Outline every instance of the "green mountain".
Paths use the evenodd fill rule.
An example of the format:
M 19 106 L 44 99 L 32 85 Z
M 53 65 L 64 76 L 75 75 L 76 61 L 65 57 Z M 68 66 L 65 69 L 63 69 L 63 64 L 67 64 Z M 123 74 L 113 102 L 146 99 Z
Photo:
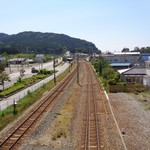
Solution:
M 1 55 L 4 51 L 5 52 L 9 54 L 24 53 L 34 53 L 53 54 L 62 54 L 67 51 L 69 51 L 73 53 L 77 52 L 90 53 L 101 53 L 101 51 L 97 49 L 95 45 L 93 43 L 83 40 L 75 38 L 73 38 L 63 34 L 49 33 L 33 32 L 29 31 L 31 32 L 23 32 L 16 34 L 10 35 L 2 33 L 0 33 L 0 53 Z

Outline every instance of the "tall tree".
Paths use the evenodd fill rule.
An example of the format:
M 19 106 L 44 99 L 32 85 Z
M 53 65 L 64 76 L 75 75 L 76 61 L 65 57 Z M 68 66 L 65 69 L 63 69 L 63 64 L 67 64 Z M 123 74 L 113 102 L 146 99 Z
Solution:
M 10 79 L 8 74 L 7 73 L 3 71 L 3 72 L 0 73 L 0 83 L 1 83 L 3 87 L 3 92 L 4 90 L 4 81 L 9 81 L 9 79 Z
M 0 73 L 4 71 L 5 69 L 5 65 L 0 62 Z

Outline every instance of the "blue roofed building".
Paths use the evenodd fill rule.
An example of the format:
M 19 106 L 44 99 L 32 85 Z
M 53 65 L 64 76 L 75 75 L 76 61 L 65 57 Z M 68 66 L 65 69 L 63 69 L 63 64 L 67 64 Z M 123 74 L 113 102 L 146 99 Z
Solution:
M 111 65 L 115 70 L 122 69 L 130 68 L 132 65 L 131 63 L 110 63 L 110 67 Z
M 110 63 L 110 64 L 113 68 L 117 70 L 118 69 L 123 69 L 128 68 L 136 64 L 138 59 L 139 59 L 140 55 L 140 52 L 119 52 L 121 53 L 107 54 L 103 54 L 99 55 L 101 56 Z
M 145 67 L 146 63 L 146 61 L 150 60 L 150 53 L 144 53 L 142 54 L 141 54 L 137 62 L 139 63 L 137 64 L 141 67 Z

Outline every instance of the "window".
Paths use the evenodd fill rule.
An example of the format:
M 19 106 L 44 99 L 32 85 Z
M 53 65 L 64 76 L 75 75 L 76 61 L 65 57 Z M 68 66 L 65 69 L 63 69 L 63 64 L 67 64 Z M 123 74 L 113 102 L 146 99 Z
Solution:
M 114 59 L 114 62 L 118 62 L 118 59 Z

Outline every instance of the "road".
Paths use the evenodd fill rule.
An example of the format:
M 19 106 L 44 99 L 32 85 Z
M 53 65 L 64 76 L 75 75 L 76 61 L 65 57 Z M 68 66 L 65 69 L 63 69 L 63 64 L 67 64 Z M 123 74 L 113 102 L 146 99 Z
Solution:
M 39 88 L 44 84 L 50 81 L 51 79 L 52 81 L 54 77 L 53 75 L 49 77 L 29 87 L 28 88 L 21 91 L 7 98 L 3 98 L 0 102 L 0 110 L 2 110 L 6 108 L 11 105 L 13 105 L 14 101 L 18 101 L 28 94 L 29 91 L 32 92 Z M 62 65 L 56 67 L 56 70 L 58 70 L 57 74 L 56 72 L 56 77 L 60 75 L 62 73 L 68 68 L 70 64 L 67 62 Z M 15 80 L 16 76 L 15 78 L 15 74 L 14 76 L 10 76 Z M 48 66 L 48 64 L 45 64 L 45 66 Z M 18 75 L 17 73 L 16 77 Z
M 4 87 L 5 89 L 9 87 L 14 85 L 14 84 L 18 79 L 20 75 L 20 71 L 19 70 L 21 69 L 21 66 L 18 67 L 18 65 L 11 65 L 11 72 L 13 73 L 10 73 L 10 68 L 6 68 L 6 72 L 8 73 L 10 78 L 10 83 L 9 81 L 5 81 L 5 85 Z M 32 73 L 31 72 L 31 68 L 33 67 L 38 70 L 40 69 L 44 69 L 53 70 L 53 62 L 51 62 L 53 61 L 41 64 L 33 64 L 28 66 L 24 66 L 22 67 L 25 71 L 24 76 L 23 78 L 27 78 L 32 76 L 36 74 Z M 62 58 L 58 58 L 58 62 L 59 64 L 62 60 Z M 60 67 L 57 67 L 56 69 L 59 73 L 60 70 L 61 72 Z M 2 84 L 0 87 L 1 91 L 2 89 Z

